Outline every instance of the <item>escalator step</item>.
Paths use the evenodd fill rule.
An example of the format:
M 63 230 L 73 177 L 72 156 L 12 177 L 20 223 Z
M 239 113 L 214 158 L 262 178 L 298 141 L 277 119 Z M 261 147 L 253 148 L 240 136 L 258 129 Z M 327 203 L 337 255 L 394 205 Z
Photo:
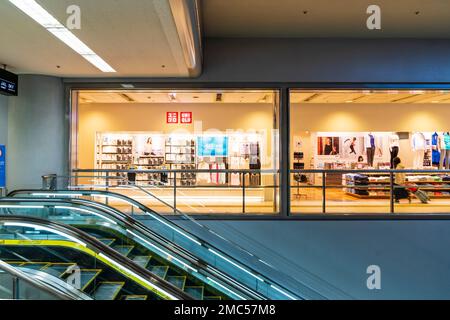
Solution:
M 100 282 L 93 295 L 94 299 L 97 300 L 114 300 L 117 296 L 124 285 L 126 283 L 122 282 Z
M 174 285 L 182 290 L 184 290 L 185 285 L 187 277 L 185 276 L 168 276 L 167 279 L 167 281 Z
M 157 276 L 163 279 L 165 279 L 166 276 L 169 268 L 168 266 L 151 266 L 149 270 Z
M 184 290 L 184 291 L 195 299 L 198 300 L 203 300 L 204 291 L 204 287 L 202 286 L 186 286 Z
M 133 250 L 134 246 L 126 245 L 119 245 L 111 247 L 116 251 L 125 256 L 129 256 L 127 255 Z
M 40 270 L 51 264 L 48 262 L 25 262 L 19 267 L 24 268 L 26 268 L 36 270 Z
M 57 277 L 61 277 L 68 269 L 69 268 L 76 265 L 75 263 L 52 263 L 47 266 L 41 269 L 41 271 L 42 271 L 55 276 Z
M 146 295 L 124 295 L 126 296 L 122 296 L 122 300 L 147 300 L 148 296 Z
M 80 272 L 81 273 L 80 276 L 81 290 L 85 290 L 92 282 L 101 272 L 103 270 L 99 269 L 81 269 Z
M 104 244 L 108 246 L 111 246 L 115 241 L 115 239 L 113 238 L 99 238 L 98 240 Z
M 220 296 L 206 296 L 205 295 L 204 300 L 222 300 L 222 297 Z
M 151 256 L 135 256 L 132 260 L 141 267 L 146 268 L 149 263 L 151 259 Z

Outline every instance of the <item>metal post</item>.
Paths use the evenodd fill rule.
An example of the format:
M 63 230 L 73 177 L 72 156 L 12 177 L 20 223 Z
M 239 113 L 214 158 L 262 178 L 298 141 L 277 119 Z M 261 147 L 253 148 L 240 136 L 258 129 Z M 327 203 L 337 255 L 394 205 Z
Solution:
M 246 206 L 245 199 L 246 195 L 245 184 L 245 172 L 242 172 L 242 179 L 241 181 L 243 182 L 242 195 L 243 198 L 242 203 L 242 212 L 245 213 L 246 213 Z
M 109 189 L 109 172 L 106 172 L 106 178 L 105 176 L 106 181 L 105 186 L 106 184 L 106 190 L 108 193 Z M 108 199 L 108 197 L 105 197 L 105 204 L 107 205 L 109 204 Z
M 326 174 L 324 170 L 322 173 L 322 198 L 323 196 L 322 203 L 322 213 L 326 213 Z
M 395 207 L 394 202 L 395 198 L 394 189 L 395 185 L 394 184 L 394 174 L 391 169 L 390 176 L 390 213 L 395 213 Z
M 19 279 L 17 277 L 13 276 L 12 281 L 12 296 L 13 300 L 18 300 L 20 299 L 19 288 Z
M 289 216 L 291 211 L 290 198 L 291 189 L 290 180 L 290 93 L 288 88 L 281 88 L 279 100 L 280 108 L 280 215 Z
M 175 171 L 174 173 L 174 202 L 173 207 L 174 205 L 174 214 L 178 213 L 177 212 L 177 208 L 176 210 L 177 206 L 177 175 Z

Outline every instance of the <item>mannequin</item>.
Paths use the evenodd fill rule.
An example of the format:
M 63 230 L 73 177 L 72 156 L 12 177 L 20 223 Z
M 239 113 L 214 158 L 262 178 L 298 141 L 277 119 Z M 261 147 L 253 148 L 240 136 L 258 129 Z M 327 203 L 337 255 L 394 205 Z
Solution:
M 421 132 L 414 132 L 411 139 L 411 145 L 414 156 L 413 164 L 413 168 L 416 169 L 423 169 L 423 164 L 425 152 L 425 144 L 426 140 L 424 134 Z
M 450 162 L 449 164 L 450 158 L 450 133 L 448 132 L 444 132 L 443 134 L 438 136 L 438 144 L 440 155 L 439 169 L 443 169 L 444 160 L 445 162 L 445 168 L 448 170 L 450 167 Z
M 439 134 L 436 132 L 432 134 L 431 145 L 432 143 L 432 165 L 436 165 L 439 166 L 440 162 L 440 155 L 439 138 Z
M 395 168 L 394 167 L 393 163 L 393 159 L 398 156 L 399 152 L 399 136 L 396 134 L 394 133 L 390 135 L 389 140 L 390 156 L 390 161 L 391 169 Z
M 374 158 L 375 154 L 375 136 L 371 133 L 373 132 L 369 132 L 369 133 L 365 135 L 364 140 L 364 145 L 367 155 L 367 162 L 369 167 L 373 167 Z

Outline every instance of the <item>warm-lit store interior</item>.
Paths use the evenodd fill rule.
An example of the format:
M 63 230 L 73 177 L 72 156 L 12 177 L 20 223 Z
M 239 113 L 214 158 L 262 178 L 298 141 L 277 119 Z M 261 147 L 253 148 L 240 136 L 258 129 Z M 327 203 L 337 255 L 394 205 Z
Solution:
M 274 171 L 278 162 L 278 122 L 276 94 L 272 91 L 82 91 L 78 93 L 78 105 L 74 107 L 73 113 L 78 127 L 73 132 L 72 167 L 77 169 L 144 170 L 187 170 L 178 174 L 159 172 L 139 173 L 130 177 L 125 173 L 114 173 L 118 180 L 109 180 L 110 184 L 120 185 L 125 182 L 119 178 L 132 179 L 135 184 L 146 188 L 168 203 L 174 204 L 174 185 L 176 184 L 177 209 L 193 213 L 241 213 L 278 212 L 278 176 Z M 134 197 L 158 207 L 163 211 L 171 209 L 135 190 Z M 79 184 L 105 185 L 104 179 L 93 179 L 85 178 L 77 180 Z M 204 172 L 210 170 L 261 170 L 261 173 L 219 172 Z M 205 170 L 202 172 L 189 172 L 189 170 Z
M 445 91 L 390 91 L 294 91 L 291 96 L 291 169 L 338 169 L 349 170 L 388 169 L 392 167 L 391 161 L 396 157 L 401 158 L 401 164 L 405 169 L 428 170 L 448 169 L 450 157 L 450 93 Z M 389 173 L 362 173 L 362 174 L 331 172 L 326 174 L 325 182 L 330 188 L 326 190 L 326 205 L 328 213 L 367 212 L 390 212 L 390 180 Z M 431 200 L 425 205 L 411 193 L 411 205 L 407 199 L 395 204 L 395 212 L 445 212 L 444 208 L 450 206 L 450 177 L 444 172 L 443 173 L 406 173 L 406 186 L 413 191 L 419 189 L 425 192 Z M 301 188 L 307 186 L 323 185 L 322 174 L 315 173 L 297 174 L 292 174 L 292 212 L 322 212 L 322 188 Z
M 109 180 L 109 185 L 121 185 L 131 180 L 135 185 L 146 188 L 166 202 L 185 212 L 203 214 L 231 213 L 235 214 L 278 213 L 279 209 L 279 118 L 278 97 L 275 91 L 229 91 L 143 90 L 123 91 L 80 91 L 72 113 L 77 125 L 73 128 L 72 169 L 123 170 L 182 170 L 186 172 L 148 172 L 131 175 L 124 173 L 109 173 L 115 180 Z M 391 213 L 391 179 L 388 172 L 356 172 L 360 170 L 388 170 L 394 167 L 394 158 L 400 158 L 402 164 L 398 168 L 433 171 L 405 173 L 405 186 L 410 196 L 395 203 L 395 212 L 402 213 L 427 212 L 443 212 L 450 204 L 450 178 L 444 170 L 450 167 L 450 124 L 450 93 L 444 91 L 394 90 L 360 91 L 332 90 L 312 91 L 292 90 L 290 111 L 290 170 L 355 170 L 351 173 L 333 172 L 321 173 L 291 172 L 291 212 L 296 213 L 322 213 L 325 206 L 327 213 Z M 139 190 L 134 197 L 164 212 L 174 212 L 170 208 Z M 77 184 L 105 185 L 104 174 L 96 174 L 97 178 L 78 179 Z M 422 190 L 430 200 L 425 203 L 413 192 Z M 237 170 L 237 172 L 215 172 L 210 170 Z M 326 183 L 325 205 L 322 186 Z M 238 172 L 254 169 L 261 172 Z

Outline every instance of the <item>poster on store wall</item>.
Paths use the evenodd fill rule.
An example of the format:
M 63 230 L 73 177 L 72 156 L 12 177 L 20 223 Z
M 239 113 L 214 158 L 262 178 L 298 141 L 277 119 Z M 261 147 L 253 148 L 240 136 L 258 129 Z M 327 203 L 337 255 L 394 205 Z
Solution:
M 339 155 L 340 153 L 340 144 L 341 138 L 339 137 L 318 137 L 318 155 L 323 156 L 335 155 Z
M 352 136 L 346 136 L 342 137 L 342 150 L 341 157 L 344 159 L 357 159 L 364 156 L 364 138 L 360 136 L 354 135 L 350 135 Z
M 6 148 L 4 145 L 0 145 L 0 188 L 6 188 Z
M 197 141 L 198 149 L 198 156 L 228 156 L 228 137 L 224 136 L 199 136 Z

